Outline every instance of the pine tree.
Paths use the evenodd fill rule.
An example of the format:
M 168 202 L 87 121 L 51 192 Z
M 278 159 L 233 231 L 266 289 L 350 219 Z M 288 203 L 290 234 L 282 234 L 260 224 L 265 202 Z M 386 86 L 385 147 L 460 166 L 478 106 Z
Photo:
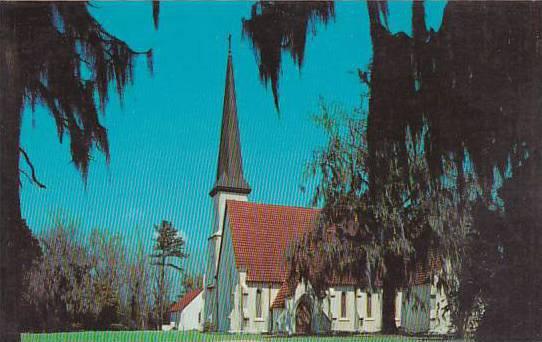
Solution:
M 154 252 L 151 256 L 154 260 L 152 264 L 159 267 L 159 273 L 156 280 L 155 297 L 155 303 L 157 312 L 159 328 L 163 323 L 169 302 L 168 284 L 166 282 L 166 271 L 170 268 L 179 272 L 183 271 L 182 267 L 178 266 L 174 261 L 180 261 L 188 256 L 185 252 L 185 242 L 171 222 L 163 220 L 160 225 L 155 225 L 156 237 Z

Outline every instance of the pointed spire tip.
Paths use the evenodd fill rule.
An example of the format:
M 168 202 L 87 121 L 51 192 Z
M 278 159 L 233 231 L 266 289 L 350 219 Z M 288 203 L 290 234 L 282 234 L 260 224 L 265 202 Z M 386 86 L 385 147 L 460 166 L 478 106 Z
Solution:
M 231 54 L 231 34 L 229 34 L 228 37 L 228 54 L 232 55 Z

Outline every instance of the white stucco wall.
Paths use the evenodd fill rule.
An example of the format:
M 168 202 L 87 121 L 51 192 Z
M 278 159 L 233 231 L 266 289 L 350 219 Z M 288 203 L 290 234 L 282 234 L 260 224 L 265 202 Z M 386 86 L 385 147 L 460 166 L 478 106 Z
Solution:
M 236 268 L 236 263 L 233 248 L 231 235 L 228 218 L 226 218 L 226 227 L 223 233 L 223 237 L 221 253 L 218 269 L 217 285 L 218 295 L 218 321 L 217 327 L 218 331 L 225 332 L 234 331 L 238 329 L 239 323 L 239 317 L 234 311 L 238 302 L 239 274 Z
M 453 328 L 451 323 L 450 312 L 445 308 L 449 305 L 445 294 L 443 289 L 438 289 L 435 285 L 431 286 L 430 309 L 430 328 L 429 332 L 433 334 L 447 334 L 451 332 Z
M 203 297 L 203 291 L 199 294 L 193 299 L 191 303 L 186 306 L 180 313 L 178 316 L 178 321 L 175 321 L 179 331 L 197 330 L 201 331 L 203 327 L 203 308 L 204 304 Z
M 359 314 L 359 301 L 356 296 L 354 288 L 349 286 L 347 287 L 341 287 L 329 288 L 327 297 L 323 299 L 324 306 L 324 310 L 331 319 L 331 328 L 333 331 L 346 332 L 350 332 L 359 331 L 360 323 Z M 342 299 L 342 294 L 344 291 L 346 298 L 346 315 L 342 317 L 341 303 Z
M 204 286 L 204 319 L 207 324 L 215 329 L 218 329 L 217 309 L 216 299 L 217 299 L 216 281 L 215 277 L 219 259 L 220 259 L 220 249 L 223 230 L 224 218 L 227 200 L 248 201 L 248 195 L 244 194 L 231 193 L 227 192 L 217 192 L 213 198 L 213 210 L 214 216 L 212 230 L 208 240 L 207 253 L 207 262 Z
M 313 314 L 316 314 L 313 320 L 313 328 L 316 333 L 322 333 L 330 331 L 359 333 L 368 332 L 377 332 L 381 330 L 382 324 L 382 295 L 381 290 L 375 290 L 371 296 L 371 317 L 368 316 L 367 307 L 367 294 L 366 290 L 356 290 L 351 286 L 339 286 L 328 289 L 326 297 L 319 301 L 313 296 Z M 295 318 L 297 305 L 301 297 L 306 293 L 311 293 L 310 287 L 299 283 L 294 295 L 286 300 L 286 309 L 274 309 L 274 332 L 290 334 L 295 333 Z M 396 323 L 400 328 L 401 322 L 401 308 L 403 295 L 401 292 L 396 295 Z M 341 318 L 341 299 L 343 291 L 346 296 L 346 315 Z
M 401 325 L 405 332 L 412 333 L 417 333 L 428 332 L 430 327 L 430 317 L 429 308 L 431 287 L 428 283 L 427 285 L 421 285 L 412 287 L 409 291 L 405 291 L 405 294 L 402 306 L 402 318 Z
M 409 293 L 405 293 L 402 303 L 402 313 L 401 322 L 403 330 L 410 333 L 449 334 L 452 330 L 452 326 L 449 312 L 446 308 L 448 304 L 444 291 L 441 288 L 440 290 L 434 285 L 437 280 L 431 284 L 420 285 L 412 287 Z
M 312 314 L 311 327 L 314 333 L 325 333 L 330 331 L 331 321 L 327 314 L 328 306 L 322 301 L 316 300 L 311 288 L 310 284 L 299 283 L 292 297 L 286 298 L 285 307 L 273 310 L 273 332 L 286 334 L 290 335 L 296 333 L 296 312 L 299 304 L 305 295 L 309 297 L 311 312 Z
M 280 288 L 280 284 L 246 282 L 246 272 L 240 272 L 240 282 L 243 288 L 243 296 L 241 300 L 241 306 L 245 312 L 243 323 L 241 331 L 249 333 L 266 333 L 271 331 L 272 327 L 272 321 L 273 317 L 270 308 Z M 261 317 L 257 317 L 256 303 L 257 293 L 259 289 L 261 292 Z

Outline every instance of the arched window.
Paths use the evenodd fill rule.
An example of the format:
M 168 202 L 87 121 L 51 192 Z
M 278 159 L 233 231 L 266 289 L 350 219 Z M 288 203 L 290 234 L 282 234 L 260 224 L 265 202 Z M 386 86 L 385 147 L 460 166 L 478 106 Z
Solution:
M 366 309 L 366 316 L 367 318 L 371 318 L 372 316 L 372 294 L 369 292 L 367 292 Z
M 347 316 L 347 309 L 346 307 L 347 303 L 346 298 L 347 300 L 346 292 L 344 291 L 342 292 L 341 293 L 341 318 L 346 318 Z
M 256 317 L 258 318 L 262 318 L 262 291 L 261 289 L 257 289 L 256 294 Z

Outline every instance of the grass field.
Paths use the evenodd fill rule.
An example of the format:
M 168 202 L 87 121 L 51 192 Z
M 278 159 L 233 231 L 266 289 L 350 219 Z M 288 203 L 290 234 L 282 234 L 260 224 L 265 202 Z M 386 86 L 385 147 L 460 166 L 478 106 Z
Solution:
M 313 336 L 299 337 L 282 337 L 261 335 L 205 333 L 193 332 L 171 332 L 149 331 L 120 331 L 118 332 L 108 331 L 102 332 L 84 332 L 41 334 L 22 334 L 21 342 L 77 342 L 81 341 L 118 342 L 152 341 L 161 342 L 186 341 L 275 341 L 296 342 L 311 341 L 315 340 L 322 341 L 337 341 L 344 342 L 348 341 L 371 342 L 403 342 L 426 341 L 441 341 L 441 339 L 429 339 L 400 336 L 370 335 L 359 335 L 339 337 L 330 336 L 330 337 Z

